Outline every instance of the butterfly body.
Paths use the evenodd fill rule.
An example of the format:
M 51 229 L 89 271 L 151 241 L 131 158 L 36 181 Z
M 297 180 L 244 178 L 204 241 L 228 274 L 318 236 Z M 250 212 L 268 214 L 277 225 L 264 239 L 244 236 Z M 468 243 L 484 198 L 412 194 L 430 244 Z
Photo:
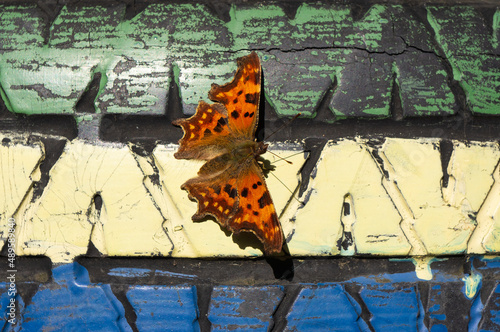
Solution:
M 254 233 L 263 244 L 265 253 L 280 252 L 283 244 L 282 230 L 269 192 L 265 183 L 263 172 L 257 161 L 258 157 L 267 151 L 268 144 L 255 141 L 254 136 L 258 121 L 258 107 L 260 96 L 260 61 L 256 53 L 253 52 L 249 55 L 238 59 L 238 69 L 232 82 L 221 86 L 213 84 L 208 96 L 217 103 L 211 104 L 200 101 L 195 114 L 190 118 L 173 121 L 185 131 L 178 150 L 174 156 L 179 159 L 198 159 L 208 161 L 199 169 L 198 176 L 189 180 L 180 187 L 188 191 L 189 198 L 198 202 L 198 210 L 191 218 L 196 221 L 209 216 L 214 217 L 219 224 L 235 233 L 245 231 Z

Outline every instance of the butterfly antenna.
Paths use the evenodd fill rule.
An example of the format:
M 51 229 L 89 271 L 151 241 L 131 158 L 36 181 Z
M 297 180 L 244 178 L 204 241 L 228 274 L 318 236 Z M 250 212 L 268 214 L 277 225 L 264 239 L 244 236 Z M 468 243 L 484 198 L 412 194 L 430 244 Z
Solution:
M 289 164 L 294 164 L 291 161 L 287 160 L 286 159 L 281 157 L 275 153 L 274 153 L 271 151 L 266 151 L 278 158 L 279 160 L 287 162 Z M 276 162 L 277 161 L 273 161 L 272 163 Z
M 281 180 L 272 172 L 269 172 L 269 174 L 273 175 L 287 190 L 291 193 L 293 198 L 303 206 L 305 205 L 305 203 L 300 201 L 295 195 L 295 193 L 291 191 L 287 185 Z
M 269 139 L 272 136 L 284 128 L 288 126 L 296 119 L 302 114 L 300 113 L 298 113 L 291 119 L 286 123 L 281 126 L 269 135 L 264 139 L 265 141 Z
M 290 161 L 286 159 L 289 158 L 290 158 L 300 154 L 304 153 L 304 151 L 298 152 L 283 158 L 276 154 L 271 151 L 266 151 L 272 154 L 278 158 L 280 159 L 278 160 L 272 161 L 271 164 L 275 163 L 279 161 L 284 161 L 290 164 L 294 164 Z

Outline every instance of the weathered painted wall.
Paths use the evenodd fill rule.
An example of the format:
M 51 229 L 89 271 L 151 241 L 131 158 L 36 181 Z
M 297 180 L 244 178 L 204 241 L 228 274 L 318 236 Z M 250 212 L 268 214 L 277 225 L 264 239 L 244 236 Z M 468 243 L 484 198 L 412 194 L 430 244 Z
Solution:
M 0 2 L 0 208 L 1 279 L 0 308 L 8 314 L 10 297 L 15 299 L 17 324 L 4 323 L 5 330 L 43 330 L 65 326 L 78 330 L 151 330 L 158 327 L 176 330 L 239 329 L 312 330 L 345 326 L 347 330 L 456 330 L 467 326 L 472 330 L 498 330 L 498 253 L 500 249 L 500 8 L 489 3 L 461 5 L 446 3 L 428 5 L 277 2 L 207 4 L 199 2 L 132 4 L 109 2 L 91 5 L 55 5 L 41 2 L 18 5 Z M 250 259 L 262 256 L 261 244 L 251 237 L 231 236 L 212 221 L 191 222 L 196 206 L 179 186 L 197 173 L 201 163 L 173 158 L 182 131 L 170 125 L 172 119 L 193 114 L 199 99 L 206 100 L 211 83 L 223 84 L 233 77 L 237 58 L 254 50 L 261 56 L 263 73 L 263 125 L 257 136 L 263 139 L 300 111 L 302 117 L 273 136 L 266 158 L 277 167 L 266 180 L 279 214 L 291 257 L 269 262 L 276 278 L 260 278 L 261 265 L 254 271 Z M 154 267 L 163 260 L 184 258 L 242 258 L 241 273 L 229 282 L 224 271 L 232 264 L 221 260 L 205 271 L 206 261 L 177 273 L 174 265 L 164 269 Z M 344 276 L 318 279 L 317 271 L 331 263 L 332 256 L 345 264 Z M 114 261 L 108 257 L 122 257 L 133 265 L 106 268 Z M 364 256 L 375 257 L 368 270 L 355 268 Z M 11 273 L 17 274 L 17 296 L 9 295 Z M 456 269 L 450 267 L 466 255 L 474 256 Z M 42 269 L 15 265 L 25 259 Z M 7 251 L 14 238 L 14 266 Z M 76 263 L 82 256 L 95 257 L 84 265 Z M 306 277 L 297 278 L 300 265 Z M 394 270 L 384 269 L 394 262 Z

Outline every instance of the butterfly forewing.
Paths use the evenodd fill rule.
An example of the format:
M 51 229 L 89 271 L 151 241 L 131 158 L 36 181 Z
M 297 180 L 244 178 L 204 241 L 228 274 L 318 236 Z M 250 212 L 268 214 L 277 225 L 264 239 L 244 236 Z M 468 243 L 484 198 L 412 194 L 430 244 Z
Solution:
M 215 101 L 221 102 L 226 107 L 228 114 L 228 121 L 231 129 L 240 136 L 253 140 L 258 121 L 258 107 L 260 98 L 261 80 L 261 70 L 259 57 L 254 51 L 249 55 L 238 59 L 238 68 L 234 78 L 230 83 L 220 86 L 214 83 L 209 93 L 209 98 Z
M 221 153 L 228 152 L 227 136 L 231 134 L 227 121 L 227 111 L 221 104 L 209 104 L 201 100 L 195 114 L 191 117 L 187 119 L 179 119 L 173 122 L 174 125 L 178 125 L 182 127 L 184 131 L 184 137 L 179 141 L 180 147 L 174 156 L 178 159 L 193 159 L 208 160 Z

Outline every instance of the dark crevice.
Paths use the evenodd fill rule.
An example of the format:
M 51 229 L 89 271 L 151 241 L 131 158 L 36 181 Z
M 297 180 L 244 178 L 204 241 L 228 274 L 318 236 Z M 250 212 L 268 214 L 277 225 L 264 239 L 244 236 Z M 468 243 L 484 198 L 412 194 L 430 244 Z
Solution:
M 272 268 L 274 277 L 279 280 L 283 280 L 292 281 L 294 277 L 294 271 L 295 269 L 293 260 L 289 254 L 285 253 L 285 256 L 271 257 L 266 257 L 265 259 L 268 264 Z M 285 251 L 286 253 L 288 250 L 287 246 Z
M 384 161 L 380 156 L 379 151 L 382 147 L 385 142 L 385 138 L 381 138 L 377 139 L 373 138 L 366 142 L 367 146 L 371 147 L 370 153 L 376 162 L 379 166 L 383 174 L 386 179 L 389 179 L 389 174 L 387 170 L 385 169 L 384 165 Z
M 41 284 L 33 283 L 18 283 L 16 286 L 18 293 L 21 297 L 24 303 L 24 308 L 25 308 L 32 303 L 32 299 L 34 295 L 38 292 L 40 285 Z
M 259 102 L 259 115 L 257 127 L 255 133 L 255 138 L 259 141 L 267 141 L 271 137 L 282 134 L 285 132 L 290 132 L 292 123 L 285 118 L 280 118 L 274 108 L 269 102 L 265 95 L 264 89 L 265 75 L 262 71 L 261 78 L 261 94 Z
M 103 202 L 102 197 L 100 194 L 101 193 L 96 193 L 93 198 L 93 203 L 95 207 L 95 210 L 100 211 L 101 211 Z
M 42 10 L 42 16 L 44 16 L 45 28 L 42 32 L 43 42 L 44 46 L 49 44 L 51 35 L 50 36 L 52 26 L 55 20 L 58 16 L 60 12 L 64 5 L 55 1 L 49 1 L 37 0 L 37 6 Z
M 196 286 L 197 299 L 197 303 L 199 312 L 198 322 L 200 327 L 200 332 L 207 332 L 211 331 L 211 323 L 208 317 L 210 305 L 211 295 L 214 286 L 201 284 Z
M 283 11 L 288 19 L 289 20 L 294 20 L 296 15 L 297 11 L 304 3 L 303 1 L 286 1 L 282 2 L 279 2 L 279 6 L 283 9 Z
M 479 18 L 482 18 L 482 22 L 480 23 L 484 23 L 484 26 L 486 30 L 486 34 L 484 34 L 484 37 L 487 38 L 487 36 L 492 36 L 494 32 L 493 27 L 495 11 L 493 8 L 482 7 L 478 7 L 477 9 L 480 14 Z
M 449 180 L 448 167 L 454 148 L 453 146 L 453 142 L 447 139 L 442 139 L 440 142 L 440 146 L 439 146 L 441 157 L 441 164 L 443 176 L 442 179 L 442 187 L 447 189 Z
M 399 85 L 397 81 L 397 76 L 395 73 L 393 76 L 392 86 L 391 97 L 390 108 L 390 112 L 394 121 L 399 121 L 403 120 L 404 117 L 404 113 L 400 95 Z
M 153 142 L 141 142 L 139 143 L 129 144 L 129 146 L 132 152 L 142 157 L 148 158 L 151 157 L 154 150 L 156 148 L 156 144 Z
M 231 19 L 230 15 L 231 3 L 233 3 L 229 0 L 223 1 L 216 1 L 218 2 L 207 0 L 202 0 L 209 12 L 213 14 L 213 16 L 217 17 L 225 23 L 229 23 Z
M 429 284 L 425 282 L 418 282 L 416 287 L 421 304 L 425 313 L 425 315 L 422 320 L 425 327 L 429 328 L 430 330 L 430 322 L 429 309 L 431 305 L 431 288 Z
M 123 306 L 125 313 L 125 318 L 127 322 L 131 328 L 133 332 L 140 332 L 136 324 L 137 319 L 137 315 L 134 308 L 129 301 L 126 295 L 129 288 L 128 285 L 123 285 L 111 284 L 110 286 L 113 294 Z
M 93 240 L 90 240 L 88 246 L 87 251 L 85 255 L 87 257 L 105 257 L 97 248 L 92 241 Z M 95 226 L 92 228 L 91 235 L 93 231 Z
M 277 307 L 272 317 L 273 319 L 273 325 L 269 331 L 275 332 L 284 331 L 287 325 L 287 315 L 291 310 L 301 291 L 304 287 L 297 285 L 292 285 L 284 288 L 284 296 L 283 298 Z
M 361 308 L 360 318 L 365 322 L 370 331 L 375 331 L 374 327 L 372 326 L 371 321 L 373 314 L 369 310 L 361 295 L 362 286 L 358 284 L 354 283 L 346 283 L 344 287 L 345 291 L 352 297 Z
M 176 77 L 176 73 L 178 70 L 176 64 L 172 64 L 170 68 L 169 88 L 167 96 L 167 102 L 166 106 L 165 113 L 170 123 L 171 122 L 179 118 L 182 118 L 186 116 L 183 111 L 182 100 L 181 95 L 180 88 L 178 84 L 179 80 L 179 77 Z
M 320 157 L 323 150 L 327 142 L 327 139 L 321 138 L 307 138 L 304 142 L 304 151 L 309 152 L 307 160 L 304 163 L 300 171 L 301 177 L 301 182 L 299 190 L 298 197 L 302 197 L 302 196 L 307 189 L 309 185 L 309 181 Z
M 78 113 L 95 113 L 96 111 L 95 105 L 95 101 L 99 91 L 100 86 L 101 76 L 102 76 L 100 72 L 96 72 L 83 93 L 77 102 L 74 110 Z
M 132 19 L 141 13 L 147 8 L 149 4 L 147 2 L 143 2 L 131 0 L 132 1 L 127 1 L 124 18 L 125 22 Z
M 161 187 L 159 172 L 158 168 L 153 159 L 153 152 L 157 145 L 155 141 L 144 141 L 142 142 L 134 142 L 131 144 L 129 144 L 131 151 L 141 157 L 146 158 L 149 164 L 153 171 L 153 173 L 148 175 L 148 176 L 152 183 L 156 186 Z M 163 215 L 160 208 L 156 206 L 154 199 L 153 201 L 159 212 Z M 145 189 L 149 192 L 149 189 Z
M 314 121 L 329 123 L 333 123 L 335 120 L 335 115 L 330 108 L 330 103 L 337 88 L 338 84 L 336 75 L 327 89 L 324 93 L 315 111 Z
M 342 228 L 342 235 L 337 242 L 337 248 L 339 251 L 344 250 L 344 251 L 349 249 L 354 243 L 353 236 L 352 232 L 348 231 L 346 231 L 346 227 L 343 221 L 343 217 L 348 216 L 351 214 L 351 205 L 348 201 L 350 194 L 346 194 L 344 197 L 344 201 L 342 205 L 341 215 L 339 219 L 340 219 Z
M 373 4 L 368 3 L 364 3 L 360 2 L 362 3 L 357 3 L 351 4 L 351 15 L 354 22 L 357 22 L 363 19 L 367 12 L 372 8 Z
M 40 138 L 38 137 L 35 139 L 39 139 L 43 143 L 45 152 L 44 158 L 40 165 L 40 169 L 41 175 L 40 180 L 33 183 L 33 193 L 32 202 L 35 202 L 42 194 L 50 179 L 49 173 L 52 168 L 59 159 L 64 150 L 67 141 L 58 139 L 50 138 Z

